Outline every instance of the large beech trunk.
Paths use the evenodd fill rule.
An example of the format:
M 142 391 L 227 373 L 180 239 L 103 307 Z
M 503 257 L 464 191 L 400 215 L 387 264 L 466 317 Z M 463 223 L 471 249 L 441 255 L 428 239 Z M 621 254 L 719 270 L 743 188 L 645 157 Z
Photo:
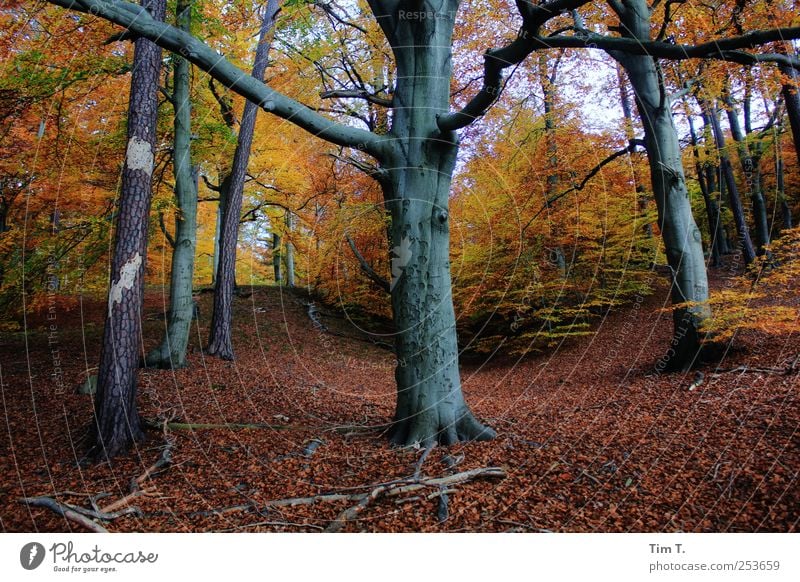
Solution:
M 454 312 L 451 293 L 448 199 L 458 146 L 455 133 L 441 133 L 436 124 L 436 114 L 448 111 L 451 73 L 450 51 L 454 21 L 453 2 L 432 2 L 437 18 L 421 20 L 399 20 L 389 35 L 397 63 L 397 85 L 394 97 L 394 114 L 391 132 L 393 139 L 391 151 L 383 165 L 381 178 L 386 204 L 391 216 L 392 270 L 391 295 L 396 335 L 396 355 L 397 405 L 390 437 L 393 443 L 404 445 L 450 444 L 459 441 L 493 438 L 495 432 L 477 421 L 465 403 L 461 388 Z
M 660 365 L 667 369 L 681 369 L 692 365 L 699 354 L 701 337 L 700 326 L 710 313 L 706 303 L 708 299 L 708 284 L 700 232 L 693 217 L 684 174 L 678 137 L 670 109 L 670 99 L 663 93 L 664 87 L 662 73 L 651 56 L 611 53 L 627 73 L 635 94 L 637 107 L 642 121 L 654 195 L 667 258 L 672 274 L 671 293 L 673 304 L 678 305 L 690 302 L 694 305 L 677 307 L 673 311 L 674 334 L 671 347 Z M 650 11 L 645 0 L 625 0 L 619 15 L 627 36 L 643 41 L 650 41 Z
M 144 436 L 136 404 L 137 373 L 141 354 L 141 322 L 148 223 L 151 201 L 151 178 L 153 167 L 161 58 L 161 49 L 150 41 L 139 38 L 135 46 L 128 115 L 127 152 L 123 171 L 112 263 L 107 315 L 104 329 L 94 406 L 93 455 L 102 458 L 110 458 L 126 451 Z M 164 20 L 165 0 L 144 0 L 143 4 L 157 20 Z
M 146 366 L 168 369 L 180 368 L 186 366 L 186 355 L 194 310 L 192 297 L 197 227 L 197 178 L 191 162 L 191 145 L 190 63 L 185 59 L 175 54 L 174 59 L 174 86 L 172 101 L 175 110 L 174 121 L 174 146 L 173 165 L 175 181 L 175 194 L 178 211 L 175 231 L 170 282 L 170 298 L 166 332 L 161 344 L 146 356 Z M 189 31 L 191 19 L 191 1 L 179 0 L 176 9 L 176 21 L 182 29 Z

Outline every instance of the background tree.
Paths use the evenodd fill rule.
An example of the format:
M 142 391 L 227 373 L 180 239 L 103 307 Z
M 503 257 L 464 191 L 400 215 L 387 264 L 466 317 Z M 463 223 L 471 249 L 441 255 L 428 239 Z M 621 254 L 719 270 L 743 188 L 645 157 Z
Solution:
M 173 55 L 173 90 L 169 99 L 174 109 L 173 167 L 175 182 L 175 196 L 177 208 L 174 238 L 170 241 L 173 248 L 171 268 L 169 309 L 166 315 L 167 325 L 165 336 L 160 345 L 146 356 L 147 366 L 175 369 L 185 366 L 186 354 L 194 311 L 194 305 L 192 297 L 197 228 L 197 174 L 192 164 L 191 147 L 190 62 L 178 55 Z M 176 26 L 185 31 L 191 31 L 191 1 L 179 0 L 176 5 Z

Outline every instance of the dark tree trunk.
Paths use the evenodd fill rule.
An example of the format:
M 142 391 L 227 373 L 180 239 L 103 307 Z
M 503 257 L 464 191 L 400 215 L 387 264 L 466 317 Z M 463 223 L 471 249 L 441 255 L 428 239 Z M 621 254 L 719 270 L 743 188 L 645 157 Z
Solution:
M 721 230 L 720 214 L 719 209 L 713 197 L 714 184 L 707 180 L 707 174 L 704 170 L 700 157 L 698 141 L 693 118 L 687 109 L 687 118 L 690 130 L 690 136 L 697 178 L 705 204 L 709 229 L 709 239 L 710 262 L 713 267 L 720 267 L 722 251 L 721 246 L 724 240 L 724 236 Z
M 673 335 L 672 346 L 659 365 L 667 369 L 682 369 L 693 365 L 700 351 L 701 325 L 709 316 L 707 275 L 700 232 L 694 220 L 687 190 L 678 137 L 670 109 L 671 103 L 666 93 L 661 71 L 653 57 L 612 52 L 611 55 L 624 67 L 633 88 L 640 117 L 642 121 L 654 195 L 658 212 L 658 220 L 672 277 L 671 297 L 674 305 L 682 305 L 673 309 Z M 645 0 L 623 0 L 618 13 L 626 36 L 642 41 L 650 41 L 650 10 Z M 689 301 L 694 306 L 682 306 Z
M 800 77 L 795 70 L 791 68 L 783 67 L 780 71 L 791 78 L 795 84 L 784 84 L 782 87 L 782 94 L 786 108 L 788 118 L 793 140 L 795 152 L 798 160 L 798 165 L 800 165 L 800 90 L 797 85 L 800 81 Z
M 752 216 L 755 228 L 755 244 L 758 255 L 763 254 L 765 246 L 770 242 L 767 210 L 762 191 L 762 179 L 759 165 L 758 144 L 748 145 L 745 140 L 746 136 L 740 126 L 738 114 L 732 99 L 726 99 L 725 104 L 732 137 L 737 146 L 737 152 L 743 172 L 745 183 L 752 205 Z M 746 123 L 748 135 L 750 132 L 749 113 L 746 113 Z
M 557 187 L 559 182 L 558 167 L 558 150 L 556 138 L 555 110 L 556 104 L 556 83 L 558 67 L 558 59 L 553 65 L 551 74 L 548 69 L 548 59 L 544 52 L 538 54 L 538 71 L 543 92 L 543 101 L 546 147 L 548 159 L 548 173 L 546 177 L 546 183 L 545 200 L 549 200 L 557 194 Z M 567 277 L 567 270 L 566 259 L 563 247 L 559 242 L 553 247 L 553 258 L 562 280 Z M 551 238 L 558 238 L 560 234 L 558 226 L 553 223 L 552 218 L 548 217 Z
M 286 273 L 286 286 L 293 289 L 295 285 L 295 270 L 294 247 L 291 239 L 294 228 L 294 218 L 292 214 L 287 211 L 285 219 L 285 223 L 287 231 L 287 236 L 285 241 Z
M 785 195 L 785 187 L 784 166 L 783 161 L 779 156 L 776 163 L 776 179 L 778 199 L 781 210 L 782 223 L 781 230 L 787 230 L 793 228 L 793 222 L 791 210 Z M 780 146 L 776 143 L 776 148 Z
M 247 100 L 244 107 L 237 144 L 230 176 L 221 186 L 225 191 L 218 271 L 215 280 L 215 287 L 211 328 L 207 353 L 228 360 L 234 359 L 232 340 L 232 308 L 235 280 L 236 251 L 244 186 L 257 114 L 259 106 Z M 269 0 L 264 12 L 252 74 L 254 78 L 262 80 L 266 70 L 270 45 L 268 38 L 279 9 L 278 0 Z
M 274 276 L 277 285 L 282 285 L 282 275 L 281 240 L 281 236 L 276 233 L 272 233 L 272 255 Z
M 701 102 L 701 106 L 705 111 L 710 124 L 719 153 L 720 161 L 720 169 L 728 192 L 730 205 L 737 231 L 740 246 L 746 265 L 752 263 L 755 259 L 756 255 L 745 218 L 734 175 L 733 168 L 725 148 L 725 138 L 719 123 L 718 112 L 713 106 L 707 107 Z
M 616 68 L 618 84 L 620 92 L 620 99 L 624 122 L 626 138 L 629 143 L 634 140 L 636 136 L 632 111 L 624 70 L 618 63 Z M 639 211 L 643 216 L 647 211 L 649 199 L 643 184 L 635 165 L 631 163 L 636 192 L 638 196 L 637 205 Z M 648 223 L 644 226 L 645 233 L 648 238 L 652 238 L 653 234 L 652 224 Z M 629 156 L 633 156 L 637 151 L 635 145 L 631 150 Z
M 141 313 L 143 298 L 147 235 L 151 197 L 151 177 L 153 166 L 161 60 L 161 49 L 150 41 L 140 39 L 135 42 L 134 58 L 128 115 L 127 151 L 123 174 L 112 263 L 107 317 L 105 323 L 94 408 L 95 422 L 93 427 L 94 455 L 100 458 L 111 458 L 126 451 L 144 436 L 136 405 L 137 375 L 141 353 Z M 157 20 L 164 20 L 165 0 L 144 0 L 143 4 Z
M 170 287 L 170 305 L 165 336 L 161 344 L 146 356 L 146 365 L 166 369 L 180 368 L 186 366 L 186 354 L 194 311 L 194 305 L 192 297 L 197 225 L 197 178 L 191 162 L 191 145 L 190 63 L 185 59 L 175 54 L 174 59 L 174 88 L 172 98 L 174 110 L 174 148 L 173 165 L 175 181 L 175 193 L 178 211 L 173 248 Z M 179 0 L 176 6 L 176 25 L 189 32 L 191 21 L 191 1 Z

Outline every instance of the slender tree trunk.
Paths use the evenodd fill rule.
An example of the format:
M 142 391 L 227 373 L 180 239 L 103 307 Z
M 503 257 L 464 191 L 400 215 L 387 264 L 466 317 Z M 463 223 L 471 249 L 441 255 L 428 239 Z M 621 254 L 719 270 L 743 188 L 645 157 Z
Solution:
M 624 70 L 618 63 L 616 68 L 618 84 L 620 92 L 620 101 L 623 114 L 624 123 L 626 138 L 630 142 L 636 138 L 633 116 L 625 76 Z M 638 211 L 643 215 L 647 212 L 648 202 L 648 197 L 641 179 L 635 165 L 631 162 L 636 192 L 638 197 L 637 202 Z M 644 226 L 645 233 L 648 238 L 652 238 L 653 234 L 652 224 L 648 223 Z M 631 159 L 638 149 L 634 147 L 628 154 Z
M 793 84 L 783 84 L 781 93 L 784 100 L 794 145 L 795 152 L 798 160 L 798 165 L 800 165 L 800 89 L 797 88 L 800 83 L 800 76 L 794 69 L 786 67 L 782 67 L 781 72 L 789 77 L 793 80 Z
M 281 250 L 281 236 L 276 233 L 272 233 L 272 257 L 275 281 L 277 285 L 282 285 L 282 274 L 281 269 L 282 265 Z
M 396 334 L 396 356 L 397 405 L 390 436 L 392 442 L 403 445 L 451 444 L 457 441 L 492 438 L 495 432 L 477 421 L 465 402 L 461 389 L 455 319 L 451 292 L 448 200 L 458 147 L 455 133 L 442 134 L 437 128 L 435 115 L 448 111 L 451 67 L 450 51 L 454 23 L 455 1 L 431 0 L 429 8 L 438 18 L 421 20 L 399 19 L 389 34 L 397 65 L 397 84 L 394 96 L 391 151 L 387 156 L 380 179 L 391 220 L 392 271 L 391 296 Z
M 128 117 L 127 147 L 116 228 L 107 314 L 104 330 L 94 407 L 93 454 L 100 458 L 111 458 L 126 451 L 144 436 L 136 404 L 137 373 L 141 354 L 141 312 L 143 301 L 145 263 L 151 194 L 151 178 L 153 167 L 161 60 L 161 49 L 150 41 L 138 39 L 135 46 Z M 144 0 L 143 4 L 157 20 L 164 20 L 165 0 Z
M 671 347 L 661 364 L 668 369 L 682 369 L 693 365 L 699 353 L 701 336 L 700 327 L 711 313 L 706 304 L 708 297 L 708 284 L 700 232 L 695 223 L 687 190 L 678 137 L 670 109 L 670 101 L 664 90 L 663 75 L 655 60 L 648 56 L 615 53 L 611 55 L 621 64 L 627 73 L 635 94 L 637 107 L 642 121 L 654 195 L 667 258 L 673 277 L 671 293 L 673 304 L 696 303 L 690 307 L 678 307 L 673 310 L 674 333 Z M 645 0 L 624 0 L 623 8 L 619 14 L 626 35 L 639 40 L 650 41 L 650 9 Z
M 701 107 L 706 110 L 707 116 L 710 122 L 716 145 L 719 151 L 721 172 L 728 192 L 730 205 L 737 231 L 739 245 L 742 250 L 745 262 L 748 265 L 754 261 L 756 255 L 745 218 L 744 212 L 739 195 L 731 162 L 726 149 L 725 138 L 719 123 L 718 111 L 712 106 L 707 107 L 701 102 Z
M 214 251 L 212 263 L 212 287 L 216 287 L 216 279 L 219 266 L 220 242 L 222 219 L 224 204 L 223 196 L 224 190 L 221 186 L 219 189 L 219 200 L 217 208 L 214 235 Z
M 781 209 L 782 223 L 781 230 L 788 230 L 792 228 L 793 223 L 791 209 L 785 195 L 785 187 L 784 166 L 782 158 L 780 156 L 780 152 L 776 149 L 776 155 L 778 156 L 776 163 L 776 180 L 777 196 Z M 776 139 L 776 148 L 780 146 Z
M 548 173 L 546 177 L 546 185 L 545 200 L 549 200 L 557 194 L 557 188 L 559 180 L 558 171 L 558 150 L 556 138 L 555 112 L 556 100 L 556 82 L 558 66 L 558 60 L 553 66 L 552 75 L 548 69 L 547 55 L 541 51 L 538 55 L 539 76 L 543 92 L 543 100 L 545 131 L 546 148 L 548 159 Z M 562 246 L 559 241 L 554 247 L 553 254 L 554 261 L 562 279 L 566 278 L 567 272 L 566 257 Z M 551 237 L 558 238 L 560 234 L 558 226 L 554 224 L 552 218 L 548 216 L 551 233 Z
M 210 336 L 207 353 L 229 360 L 234 358 L 232 339 L 232 307 L 235 282 L 236 248 L 237 244 L 243 193 L 254 130 L 258 105 L 247 100 L 244 107 L 232 168 L 228 183 L 221 186 L 225 189 L 225 203 L 223 213 L 220 249 L 220 257 L 215 288 Z M 252 75 L 256 79 L 262 80 L 268 63 L 270 43 L 268 38 L 279 9 L 278 0 L 269 0 L 264 11 Z
M 293 288 L 295 285 L 295 271 L 294 248 L 291 238 L 294 227 L 294 218 L 292 214 L 287 211 L 285 219 L 286 229 L 287 227 L 286 250 L 286 282 L 288 287 Z
M 766 205 L 764 199 L 761 185 L 762 181 L 759 163 L 759 155 L 754 155 L 745 140 L 745 135 L 742 131 L 739 121 L 739 115 L 731 98 L 725 99 L 726 111 L 729 122 L 732 137 L 737 146 L 737 152 L 742 168 L 746 186 L 752 205 L 752 215 L 755 228 L 755 242 L 758 255 L 763 254 L 765 245 L 769 244 L 769 230 Z
M 196 245 L 197 213 L 197 175 L 191 163 L 191 144 L 190 62 L 178 55 L 174 55 L 174 86 L 172 101 L 174 109 L 174 148 L 173 165 L 175 181 L 175 191 L 178 213 L 176 217 L 170 286 L 170 303 L 166 334 L 160 345 L 146 356 L 146 365 L 166 369 L 180 368 L 186 366 L 186 355 L 194 309 L 192 294 Z M 189 31 L 191 22 L 191 0 L 178 0 L 176 7 L 176 22 L 181 29 Z
M 706 208 L 709 230 L 709 243 L 711 259 L 711 265 L 718 268 L 721 264 L 721 245 L 724 239 L 724 236 L 721 231 L 720 212 L 713 195 L 712 184 L 706 179 L 707 175 L 704 171 L 700 156 L 697 136 L 694 125 L 694 120 L 687 108 L 686 112 L 690 130 L 690 136 L 697 177 Z

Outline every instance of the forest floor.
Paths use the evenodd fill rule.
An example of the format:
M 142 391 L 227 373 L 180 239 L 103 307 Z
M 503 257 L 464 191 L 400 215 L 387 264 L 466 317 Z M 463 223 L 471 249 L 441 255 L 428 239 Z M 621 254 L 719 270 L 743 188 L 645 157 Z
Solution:
M 112 464 L 81 464 L 92 397 L 73 393 L 98 358 L 104 303 L 89 301 L 48 321 L 46 312 L 28 318 L 27 332 L 0 334 L 0 376 L 4 424 L 0 441 L 0 528 L 4 531 L 84 531 L 84 527 L 47 509 L 20 503 L 21 497 L 46 496 L 89 510 L 94 504 L 108 513 L 134 505 L 139 511 L 101 522 L 109 531 L 447 531 L 712 532 L 797 531 L 800 517 L 800 427 L 799 374 L 791 367 L 800 352 L 800 337 L 756 332 L 740 333 L 722 362 L 702 366 L 703 382 L 694 388 L 696 373 L 656 374 L 653 366 L 669 345 L 671 315 L 663 310 L 668 290 L 663 285 L 653 296 L 605 315 L 596 335 L 564 343 L 549 354 L 461 367 L 466 397 L 475 414 L 499 432 L 496 440 L 424 451 L 390 447 L 380 433 L 393 414 L 393 358 L 390 352 L 358 338 L 346 320 L 321 312 L 327 331 L 312 324 L 303 297 L 277 288 L 261 288 L 235 302 L 235 362 L 224 362 L 201 354 L 211 311 L 211 294 L 201 294 L 199 325 L 192 340 L 188 368 L 176 371 L 143 370 L 140 375 L 140 412 L 152 425 L 145 444 Z M 147 293 L 144 340 L 148 349 L 159 340 L 164 300 L 160 292 Z M 171 464 L 148 471 L 164 452 L 168 442 Z M 275 500 L 338 494 L 290 503 Z M 52 374 L 60 364 L 64 382 L 60 387 Z M 464 472 L 492 466 L 498 469 L 482 474 Z

